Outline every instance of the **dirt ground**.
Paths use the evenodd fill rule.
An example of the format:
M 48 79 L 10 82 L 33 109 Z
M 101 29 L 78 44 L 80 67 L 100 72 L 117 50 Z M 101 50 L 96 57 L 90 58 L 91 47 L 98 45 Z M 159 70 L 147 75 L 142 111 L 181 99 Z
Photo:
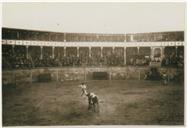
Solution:
M 78 86 L 82 81 L 67 82 L 61 83 L 39 83 L 12 85 L 3 85 L 3 126 L 30 126 L 71 125 L 184 125 L 184 87 L 183 85 L 171 83 L 167 86 L 163 86 L 161 82 L 157 81 L 134 81 L 87 81 L 88 86 L 88 90 L 94 93 L 99 96 L 100 102 L 100 112 L 97 113 L 87 110 L 88 102 L 86 97 L 81 97 L 81 90 Z

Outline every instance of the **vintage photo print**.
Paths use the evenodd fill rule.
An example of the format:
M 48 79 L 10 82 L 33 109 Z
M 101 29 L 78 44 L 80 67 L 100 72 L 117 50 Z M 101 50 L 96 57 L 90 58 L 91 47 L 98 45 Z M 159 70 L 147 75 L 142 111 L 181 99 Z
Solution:
M 141 125 L 178 126 L 184 126 L 184 51 L 185 15 L 185 3 L 148 3 L 144 2 L 138 3 L 112 2 L 93 3 L 81 2 L 52 2 L 48 3 L 42 2 L 31 2 L 27 3 L 19 2 L 11 2 L 7 3 L 2 3 L 2 40 L 1 44 L 2 64 L 2 126 L 106 126 L 110 125 L 114 126 Z

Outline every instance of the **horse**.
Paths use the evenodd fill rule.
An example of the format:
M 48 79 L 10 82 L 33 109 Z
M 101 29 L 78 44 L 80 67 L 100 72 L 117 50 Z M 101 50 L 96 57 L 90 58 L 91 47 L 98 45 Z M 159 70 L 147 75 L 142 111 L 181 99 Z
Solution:
M 88 110 L 92 110 L 91 109 L 95 112 L 96 112 L 96 108 L 97 108 L 97 112 L 99 112 L 99 100 L 98 96 L 93 93 L 88 93 L 86 92 L 85 94 L 88 98 Z

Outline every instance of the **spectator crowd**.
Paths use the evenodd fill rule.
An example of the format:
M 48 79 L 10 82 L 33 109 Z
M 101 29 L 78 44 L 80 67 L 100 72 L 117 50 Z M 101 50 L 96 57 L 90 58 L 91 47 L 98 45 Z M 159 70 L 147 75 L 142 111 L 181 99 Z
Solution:
M 89 55 L 88 50 L 84 49 L 83 48 L 80 52 L 79 50 L 79 55 L 78 57 L 76 52 L 71 52 L 74 50 L 70 50 L 70 51 L 65 57 L 61 50 L 54 52 L 54 56 L 52 56 L 52 52 L 51 47 L 45 48 L 43 50 L 43 54 L 41 58 L 41 54 L 40 47 L 36 46 L 31 46 L 27 51 L 25 46 L 19 46 L 13 47 L 10 45 L 3 45 L 2 48 L 2 68 L 5 69 L 27 69 L 41 67 L 54 67 L 83 66 L 125 66 L 125 62 L 123 53 L 122 55 L 122 50 L 119 49 L 112 52 L 111 49 L 107 50 L 106 49 L 104 53 L 101 57 L 101 51 L 99 51 L 99 49 L 92 50 L 91 56 Z M 150 64 L 150 62 L 160 62 L 162 67 L 183 67 L 184 65 L 184 54 L 183 50 L 178 50 L 181 51 L 177 53 L 173 52 L 170 54 L 164 56 L 162 60 L 158 58 L 151 59 L 150 56 L 146 56 L 142 54 L 129 55 L 127 59 L 126 60 L 126 65 L 139 66 L 145 66 Z

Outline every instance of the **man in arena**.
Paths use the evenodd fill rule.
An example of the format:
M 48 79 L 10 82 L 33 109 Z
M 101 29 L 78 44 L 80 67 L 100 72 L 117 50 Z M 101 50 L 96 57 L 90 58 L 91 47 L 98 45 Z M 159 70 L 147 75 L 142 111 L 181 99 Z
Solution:
M 168 83 L 168 76 L 165 71 L 164 73 L 163 71 L 162 77 L 164 86 L 165 85 L 169 84 Z
M 81 96 L 86 95 L 86 89 L 87 87 L 85 83 L 83 83 L 80 85 L 78 86 L 81 87 L 82 92 Z

